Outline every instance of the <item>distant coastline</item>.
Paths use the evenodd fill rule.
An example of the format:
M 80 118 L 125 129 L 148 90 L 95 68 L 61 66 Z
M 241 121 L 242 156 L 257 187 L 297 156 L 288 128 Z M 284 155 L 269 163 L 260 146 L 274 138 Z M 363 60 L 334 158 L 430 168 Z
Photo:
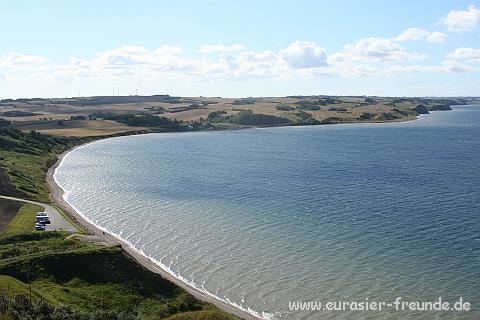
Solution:
M 80 97 L 49 99 L 36 98 L 28 99 L 0 99 L 0 125 L 9 125 L 25 132 L 34 130 L 43 134 L 58 136 L 93 137 L 127 134 L 132 131 L 166 132 L 236 129 L 260 127 L 294 126 L 349 123 L 370 123 L 401 122 L 415 119 L 418 115 L 437 110 L 449 110 L 451 105 L 478 103 L 479 98 L 390 97 L 348 96 L 327 96 L 323 95 L 251 98 L 189 97 L 177 97 L 165 95 L 152 96 L 118 96 Z

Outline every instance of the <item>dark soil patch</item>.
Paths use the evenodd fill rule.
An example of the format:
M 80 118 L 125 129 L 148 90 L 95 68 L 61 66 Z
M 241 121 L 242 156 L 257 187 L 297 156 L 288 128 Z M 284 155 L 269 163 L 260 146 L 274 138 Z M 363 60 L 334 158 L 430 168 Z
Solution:
M 0 198 L 0 234 L 5 229 L 8 224 L 13 218 L 16 214 L 23 204 L 19 202 Z

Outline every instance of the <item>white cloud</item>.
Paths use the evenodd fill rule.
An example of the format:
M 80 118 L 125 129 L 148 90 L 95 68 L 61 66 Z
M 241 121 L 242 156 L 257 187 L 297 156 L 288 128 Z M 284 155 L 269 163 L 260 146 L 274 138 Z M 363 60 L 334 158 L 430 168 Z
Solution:
M 279 69 L 279 62 L 278 55 L 271 51 L 259 52 L 250 51 L 241 52 L 236 61 L 237 65 L 237 69 L 235 71 L 235 76 L 238 77 L 246 76 L 269 77 L 277 77 Z
M 467 64 L 465 64 L 455 60 L 445 59 L 447 60 L 442 61 L 440 65 L 411 65 L 407 66 L 397 65 L 389 67 L 386 71 L 386 73 L 402 73 L 406 74 L 419 73 L 459 73 L 476 72 L 480 71 L 479 69 Z
M 0 72 L 4 81 L 6 81 L 13 78 L 13 76 L 26 78 L 30 78 L 38 80 L 48 80 L 53 78 L 52 74 L 49 72 L 52 67 L 51 63 L 45 58 L 34 55 L 28 55 L 15 52 L 11 52 L 0 56 Z
M 325 49 L 317 46 L 314 42 L 302 41 L 297 40 L 291 44 L 286 48 L 279 51 L 279 56 L 289 65 L 293 68 L 299 69 L 308 68 L 322 67 L 327 65 L 326 59 L 327 57 Z
M 436 31 L 430 32 L 421 28 L 412 27 L 405 30 L 399 35 L 392 40 L 399 42 L 413 41 L 416 40 L 424 40 L 428 42 L 437 43 L 445 42 L 447 35 L 444 33 Z
M 391 66 L 385 71 L 390 74 L 409 73 L 407 74 L 416 73 L 422 73 L 441 72 L 442 70 L 442 66 L 433 66 L 411 65 L 407 66 L 399 65 L 393 65 L 395 66 Z
M 387 76 L 392 76 L 396 74 L 403 74 L 426 73 L 458 73 L 477 72 L 480 70 L 467 64 L 461 63 L 459 61 L 451 60 L 446 60 L 442 61 L 440 65 L 410 65 L 406 66 L 402 65 L 394 65 L 387 68 L 383 73 Z
M 425 56 L 417 53 L 412 53 L 407 51 L 394 41 L 382 38 L 369 37 L 361 39 L 357 42 L 358 43 L 346 45 L 342 51 L 328 57 L 328 61 L 331 63 L 339 63 L 343 61 L 353 61 L 376 62 L 384 62 L 404 60 L 413 60 L 425 58 Z
M 140 46 L 126 46 L 122 46 L 115 49 L 106 51 L 99 54 L 94 60 L 95 64 L 106 66 L 121 66 L 144 65 L 165 65 L 172 64 L 176 60 L 181 59 L 183 53 L 183 49 L 179 47 L 168 45 L 162 46 L 153 51 L 152 51 Z
M 71 75 L 92 76 L 108 78 L 115 77 L 124 77 L 124 76 L 149 79 L 157 77 L 178 78 L 183 78 L 187 79 L 201 77 L 205 70 L 212 70 L 217 69 L 212 65 L 221 63 L 220 61 L 214 62 L 207 59 L 194 59 L 186 57 L 183 53 L 183 49 L 179 47 L 168 45 L 164 45 L 152 51 L 140 46 L 124 46 L 111 50 L 106 51 L 99 54 L 93 60 L 86 60 L 78 58 L 71 58 L 68 65 L 64 68 L 60 67 L 58 71 L 60 75 L 64 72 Z
M 347 78 L 360 77 L 364 77 L 381 76 L 382 71 L 381 67 L 371 64 L 351 64 L 347 63 L 342 65 L 337 65 L 334 71 L 342 76 Z
M 46 59 L 35 55 L 29 55 L 21 54 L 16 52 L 13 52 L 0 56 L 0 67 L 5 68 L 12 68 L 26 66 L 26 67 L 33 66 L 38 66 L 46 63 L 47 61 Z
M 222 44 L 206 44 L 201 47 L 198 51 L 202 53 L 211 53 L 218 52 L 223 53 L 237 51 L 245 50 L 247 48 L 246 47 L 240 44 L 235 44 L 228 46 L 226 46 Z
M 447 27 L 448 31 L 460 32 L 471 31 L 475 29 L 480 23 L 480 10 L 475 7 L 474 5 L 470 5 L 468 10 L 454 10 L 450 11 L 446 17 L 441 20 Z
M 423 40 L 431 34 L 427 31 L 423 29 L 415 27 L 412 27 L 405 30 L 399 35 L 393 40 L 397 41 L 401 41 L 400 42 L 406 41 L 419 40 Z
M 447 53 L 447 58 L 452 59 L 461 59 L 466 60 L 472 62 L 480 62 L 480 49 L 468 47 L 461 47 L 448 54 Z
M 477 71 L 478 71 L 471 66 L 452 60 L 446 60 L 442 62 L 443 72 L 463 73 Z
M 480 62 L 480 49 L 460 48 L 447 55 L 446 60 L 441 64 L 430 66 L 411 65 L 412 61 L 425 57 L 420 54 L 408 51 L 395 41 L 388 39 L 374 37 L 361 39 L 355 43 L 346 45 L 341 51 L 328 55 L 325 50 L 314 42 L 304 41 L 296 41 L 279 50 L 256 51 L 241 49 L 240 45 L 227 46 L 217 45 L 202 48 L 209 52 L 221 52 L 219 55 L 197 57 L 186 54 L 182 48 L 176 46 L 164 45 L 152 50 L 144 47 L 127 45 L 100 52 L 92 58 L 72 57 L 65 63 L 55 63 L 45 58 L 33 55 L 27 55 L 14 52 L 0 56 L 0 73 L 5 83 L 17 79 L 39 79 L 62 82 L 69 82 L 79 79 L 144 81 L 168 79 L 176 79 L 186 81 L 219 81 L 255 78 L 267 78 L 276 79 L 325 77 L 338 75 L 344 77 L 387 77 L 397 74 L 428 72 L 475 72 L 479 69 L 463 63 L 460 59 L 470 62 Z M 408 38 L 415 37 L 411 31 Z
M 445 42 L 448 36 L 444 33 L 436 31 L 433 31 L 435 32 L 431 32 L 426 38 L 427 43 L 428 42 L 435 43 L 441 43 Z

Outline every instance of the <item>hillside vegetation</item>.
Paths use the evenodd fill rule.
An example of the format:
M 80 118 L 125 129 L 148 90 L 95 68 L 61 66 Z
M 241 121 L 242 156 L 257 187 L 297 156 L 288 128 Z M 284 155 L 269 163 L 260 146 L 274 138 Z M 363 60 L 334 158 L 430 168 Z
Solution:
M 184 314 L 181 319 L 212 319 L 227 320 L 236 318 L 219 310 L 213 306 L 196 299 L 186 291 L 167 280 L 143 267 L 122 250 L 120 246 L 106 247 L 82 241 L 80 237 L 72 237 L 66 232 L 37 232 L 29 225 L 22 228 L 23 214 L 32 219 L 31 212 L 35 212 L 38 208 L 29 204 L 20 209 L 19 215 L 10 222 L 5 232 L 0 233 L 0 319 L 7 320 L 42 319 L 97 320 L 142 320 L 165 319 L 178 314 Z
M 218 319 L 235 319 L 233 317 L 208 304 L 201 302 L 179 287 L 144 268 L 123 252 L 120 247 L 102 247 L 77 240 L 65 238 L 66 234 L 55 232 L 33 233 L 4 237 L 0 241 L 0 314 L 5 314 L 7 319 L 82 319 L 163 319 L 179 313 L 188 312 L 192 315 L 184 319 L 211 319 L 206 315 L 213 315 Z
M 122 96 L 78 97 L 55 99 L 8 99 L 0 100 L 0 115 L 8 121 L 12 121 L 12 126 L 24 131 L 34 130 L 57 136 L 95 136 L 126 132 L 130 130 L 177 131 L 232 128 L 241 127 L 324 124 L 344 122 L 383 122 L 412 120 L 419 114 L 440 110 L 449 110 L 451 105 L 480 103 L 478 98 L 431 98 L 407 97 L 329 96 L 324 95 L 246 98 L 239 99 L 215 97 L 174 97 L 167 95 L 156 95 L 152 96 Z
M 64 151 L 83 141 L 82 139 L 76 138 L 63 138 L 46 136 L 34 131 L 26 133 L 20 131 L 13 128 L 4 128 L 0 130 L 0 194 L 16 196 L 22 196 L 26 198 L 43 201 L 48 201 L 48 189 L 45 182 L 45 176 L 47 169 L 55 163 L 58 155 Z
M 4 195 L 17 196 L 43 202 L 48 202 L 48 188 L 46 184 L 45 176 L 48 169 L 56 162 L 59 155 L 69 149 L 82 143 L 97 139 L 100 137 L 54 137 L 42 134 L 35 131 L 24 132 L 10 126 L 8 127 L 0 128 L 0 194 Z M 121 133 L 113 136 L 135 133 L 139 131 L 132 131 L 125 133 Z

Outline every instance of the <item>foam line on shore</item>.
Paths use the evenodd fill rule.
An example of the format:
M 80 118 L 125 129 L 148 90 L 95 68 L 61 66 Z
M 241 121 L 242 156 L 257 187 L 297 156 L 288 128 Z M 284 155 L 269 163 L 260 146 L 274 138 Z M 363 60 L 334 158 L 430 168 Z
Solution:
M 50 172 L 50 179 L 47 179 L 51 184 L 52 189 L 56 189 L 60 192 L 56 198 L 53 191 L 52 194 L 56 201 L 61 205 L 65 204 L 68 207 L 64 209 L 71 208 L 77 216 L 81 218 L 85 224 L 89 225 L 107 234 L 119 243 L 127 246 L 133 251 L 144 258 L 149 262 L 159 268 L 160 274 L 165 273 L 176 279 L 184 285 L 200 294 L 201 297 L 209 296 L 208 300 L 214 300 L 238 310 L 251 316 L 250 318 L 258 319 L 271 320 L 276 319 L 275 314 L 263 311 L 261 312 L 255 310 L 249 306 L 244 306 L 232 301 L 226 297 L 222 298 L 206 290 L 203 285 L 200 286 L 185 278 L 181 275 L 173 271 L 170 267 L 159 261 L 147 255 L 143 250 L 136 248 L 134 244 L 127 240 L 122 239 L 121 236 L 97 224 L 91 219 L 86 216 L 81 210 L 70 203 L 66 199 L 69 193 L 61 187 L 56 177 L 57 170 L 62 164 L 63 160 L 76 150 L 87 146 L 91 144 L 100 142 L 109 139 L 120 138 L 118 137 L 115 137 L 94 141 L 80 145 L 60 156 L 59 159 L 52 169 L 53 172 Z M 230 312 L 230 310 L 226 310 L 225 311 Z M 139 263 L 143 264 L 140 260 Z

